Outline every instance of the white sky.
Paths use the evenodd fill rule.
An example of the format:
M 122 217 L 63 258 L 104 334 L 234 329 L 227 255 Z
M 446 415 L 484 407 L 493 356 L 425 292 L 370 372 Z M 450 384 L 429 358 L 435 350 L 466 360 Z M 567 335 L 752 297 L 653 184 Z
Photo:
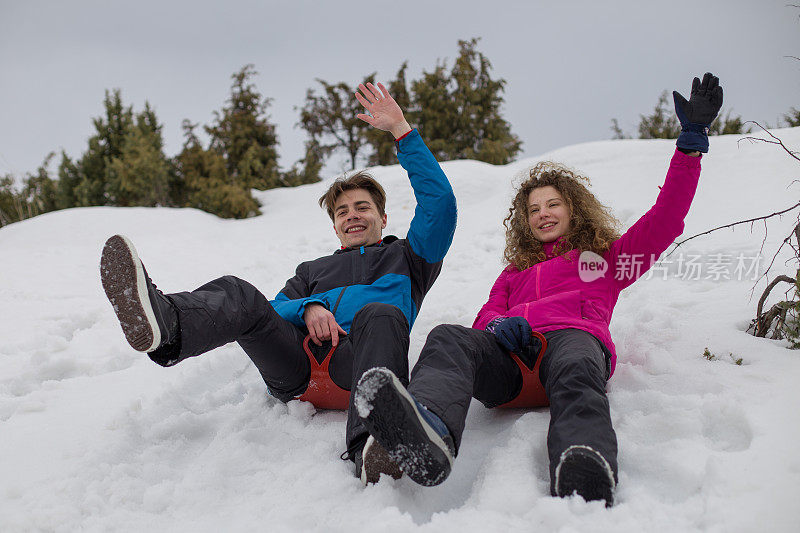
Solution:
M 457 52 L 457 39 L 482 38 L 478 48 L 493 62 L 493 76 L 507 79 L 504 114 L 523 143 L 523 155 L 531 156 L 569 144 L 611 138 L 610 119 L 616 117 L 625 131 L 634 132 L 640 113 L 649 113 L 663 89 L 677 89 L 687 95 L 692 77 L 709 70 L 718 75 L 725 90 L 725 106 L 748 120 L 768 121 L 772 127 L 791 106 L 800 107 L 800 62 L 784 56 L 800 56 L 800 9 L 787 6 L 787 0 L 733 1 L 560 1 L 390 1 L 354 2 L 230 0 L 226 2 L 151 1 L 121 2 L 81 0 L 72 2 L 0 0 L 0 174 L 32 172 L 49 151 L 64 149 L 74 158 L 82 153 L 93 130 L 91 118 L 101 115 L 105 89 L 121 88 L 124 102 L 138 111 L 149 100 L 163 126 L 166 155 L 177 155 L 183 142 L 180 124 L 184 118 L 207 125 L 229 95 L 230 75 L 248 63 L 256 64 L 258 91 L 274 100 L 268 114 L 279 129 L 281 165 L 286 168 L 302 156 L 304 132 L 294 126 L 307 88 L 316 87 L 315 78 L 354 83 L 375 70 L 380 80 L 392 78 L 403 60 L 409 60 L 409 80 L 434 67 L 438 58 L 452 61 Z M 328 166 L 326 173 L 341 171 L 340 162 Z

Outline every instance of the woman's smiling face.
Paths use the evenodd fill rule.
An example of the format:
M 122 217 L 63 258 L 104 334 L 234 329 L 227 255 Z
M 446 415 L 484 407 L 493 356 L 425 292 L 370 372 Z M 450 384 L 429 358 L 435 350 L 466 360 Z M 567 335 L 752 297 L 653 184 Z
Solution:
M 565 200 L 558 190 L 551 186 L 544 186 L 532 190 L 529 195 L 527 204 L 528 216 L 528 222 L 535 238 L 539 241 L 545 243 L 554 241 L 568 232 L 570 228 L 570 212 Z

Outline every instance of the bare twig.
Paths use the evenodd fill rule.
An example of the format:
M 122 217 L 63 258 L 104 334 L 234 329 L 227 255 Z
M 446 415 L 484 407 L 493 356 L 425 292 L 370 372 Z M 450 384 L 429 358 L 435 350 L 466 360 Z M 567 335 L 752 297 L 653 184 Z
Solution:
M 787 238 L 789 246 L 790 246 L 797 257 L 800 257 L 800 224 L 799 224 L 795 226 L 794 231 L 794 235 L 798 243 L 798 247 L 796 249 L 795 246 L 791 244 L 791 242 L 789 238 Z
M 768 266 L 762 275 L 755 282 L 751 291 L 751 297 L 755 288 L 758 283 L 762 278 L 766 278 L 774 263 L 774 262 L 784 246 L 787 244 L 791 245 L 791 238 L 793 234 L 797 236 L 798 227 L 800 227 L 800 216 L 798 219 L 798 223 L 795 227 L 794 233 L 789 235 L 784 239 L 779 247 L 774 254 Z
M 778 145 L 792 157 L 800 162 L 800 157 L 798 157 L 798 152 L 793 151 L 786 147 L 781 139 L 777 137 L 756 121 L 746 121 L 744 124 L 752 123 L 759 127 L 763 131 L 773 138 L 771 139 L 773 140 L 750 136 L 748 136 L 741 139 L 736 143 L 746 140 L 754 143 L 757 142 L 761 142 Z
M 763 252 L 764 246 L 765 246 L 768 234 L 768 229 L 767 220 L 765 219 L 763 220 L 764 226 L 764 236 L 762 240 L 762 242 L 759 249 L 759 254 L 760 256 Z
M 784 210 L 767 215 L 720 226 L 692 236 L 676 243 L 674 247 L 666 257 L 668 257 L 680 246 L 686 242 L 693 239 L 710 233 L 715 231 L 732 227 L 743 224 L 755 222 L 761 220 L 765 221 L 770 218 L 775 216 L 779 216 L 800 207 L 800 201 L 794 205 Z

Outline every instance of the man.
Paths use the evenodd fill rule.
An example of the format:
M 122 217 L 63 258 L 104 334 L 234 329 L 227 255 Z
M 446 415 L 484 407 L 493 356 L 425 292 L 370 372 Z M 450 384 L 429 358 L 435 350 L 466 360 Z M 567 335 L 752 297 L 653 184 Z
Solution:
M 399 478 L 400 470 L 368 434 L 348 394 L 366 370 L 376 366 L 389 368 L 407 384 L 409 333 L 423 299 L 437 277 L 456 228 L 456 201 L 448 180 L 416 130 L 412 130 L 396 102 L 382 84 L 366 84 L 355 96 L 369 113 L 356 115 L 362 120 L 395 136 L 400 164 L 406 169 L 418 203 L 406 239 L 381 235 L 386 225 L 385 194 L 381 186 L 364 171 L 336 181 L 319 201 L 331 218 L 342 248 L 331 255 L 299 264 L 295 274 L 271 303 L 250 283 L 232 276 L 221 277 L 193 291 L 164 295 L 151 281 L 130 240 L 116 234 L 105 243 L 100 264 L 102 283 L 131 347 L 146 352 L 153 361 L 166 367 L 236 340 L 258 368 L 271 394 L 285 403 L 296 398 L 307 399 L 319 407 L 347 407 L 346 458 L 356 462 L 356 474 L 364 483 L 377 481 L 383 472 Z

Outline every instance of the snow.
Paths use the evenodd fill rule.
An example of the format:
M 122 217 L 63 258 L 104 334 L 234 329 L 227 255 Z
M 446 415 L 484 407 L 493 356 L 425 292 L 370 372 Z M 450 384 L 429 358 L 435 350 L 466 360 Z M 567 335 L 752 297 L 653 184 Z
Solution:
M 169 292 L 188 290 L 227 273 L 243 277 L 273 298 L 300 261 L 328 254 L 338 246 L 330 221 L 316 203 L 329 182 L 259 193 L 264 216 L 230 222 L 196 210 L 94 207 L 55 212 L 0 229 L 0 531 L 422 531 L 451 532 L 478 531 L 800 531 L 800 387 L 800 353 L 786 349 L 787 343 L 754 338 L 744 332 L 765 282 L 731 279 L 686 279 L 674 274 L 643 279 L 622 293 L 610 328 L 619 352 L 617 371 L 607 387 L 619 443 L 619 482 L 615 507 L 550 497 L 545 442 L 549 416 L 547 410 L 489 410 L 473 401 L 459 456 L 449 479 L 437 488 L 423 488 L 404 478 L 364 488 L 340 456 L 346 415 L 294 401 L 284 405 L 268 396 L 258 372 L 235 343 L 165 370 L 128 346 L 100 285 L 98 266 L 104 239 L 118 232 L 131 237 L 158 287 Z M 539 159 L 559 160 L 591 176 L 595 193 L 629 226 L 653 203 L 674 147 L 671 141 L 624 140 L 580 144 L 500 167 L 465 160 L 442 164 L 459 198 L 459 226 L 442 274 L 427 297 L 412 333 L 410 360 L 415 363 L 427 333 L 438 323 L 470 324 L 502 266 L 502 220 L 507 213 L 513 180 Z M 796 203 L 800 166 L 774 145 L 737 143 L 739 136 L 713 137 L 684 236 L 721 224 L 777 211 Z M 726 230 L 688 242 L 674 253 L 701 255 L 707 264 L 713 254 L 756 256 L 763 245 L 761 273 L 792 225 L 793 216 L 772 223 L 765 238 L 763 225 Z M 373 169 L 388 191 L 389 232 L 404 236 L 414 209 L 413 196 L 400 166 Z M 774 131 L 790 146 L 800 147 L 800 128 Z M 771 272 L 794 274 L 783 252 Z M 701 357 L 706 346 L 718 360 Z

